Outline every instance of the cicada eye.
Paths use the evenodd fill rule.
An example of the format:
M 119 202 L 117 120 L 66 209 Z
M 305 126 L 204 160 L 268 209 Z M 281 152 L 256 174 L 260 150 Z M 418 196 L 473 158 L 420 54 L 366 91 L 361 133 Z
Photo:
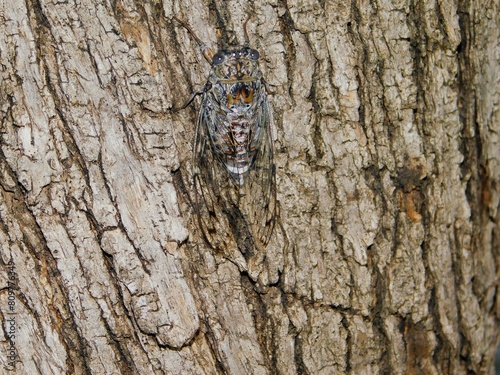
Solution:
M 215 54 L 212 59 L 212 63 L 215 65 L 220 65 L 224 62 L 225 58 L 225 56 L 223 52 L 219 52 Z
M 248 58 L 253 61 L 255 61 L 259 59 L 259 52 L 253 49 L 249 49 L 248 52 Z

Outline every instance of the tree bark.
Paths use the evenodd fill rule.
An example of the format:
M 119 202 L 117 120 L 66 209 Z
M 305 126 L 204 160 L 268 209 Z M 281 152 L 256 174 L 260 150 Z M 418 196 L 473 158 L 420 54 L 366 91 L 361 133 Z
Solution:
M 47 374 L 493 374 L 494 352 L 499 339 L 500 193 L 500 91 L 499 2 L 462 1 L 418 2 L 263 1 L 189 1 L 169 2 L 0 0 L 0 193 L 1 373 Z M 210 68 L 192 36 L 173 17 L 184 21 L 212 49 L 245 43 L 245 20 L 251 46 L 260 52 L 260 65 L 270 93 L 279 209 L 275 231 L 268 247 L 245 255 L 235 246 L 215 251 L 206 244 L 197 224 L 192 182 L 193 145 L 199 101 L 179 112 L 178 108 L 205 83 Z

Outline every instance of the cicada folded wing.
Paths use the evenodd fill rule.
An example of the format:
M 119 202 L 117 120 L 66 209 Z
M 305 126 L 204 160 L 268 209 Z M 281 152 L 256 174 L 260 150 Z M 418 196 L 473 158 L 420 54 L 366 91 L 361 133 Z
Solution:
M 256 118 L 256 123 L 261 129 L 263 133 L 261 142 L 256 156 L 252 166 L 245 180 L 245 184 L 240 187 L 240 192 L 239 206 L 243 213 L 250 228 L 255 245 L 261 247 L 265 248 L 269 242 L 275 225 L 277 205 L 276 192 L 276 181 L 272 142 L 271 123 L 271 117 L 265 91 Z
M 220 134 L 231 133 L 230 129 L 219 128 L 224 124 L 219 122 L 215 124 L 217 107 L 211 104 L 210 93 L 205 94 L 198 119 L 198 129 L 195 143 L 194 178 L 197 212 L 200 227 L 207 242 L 215 249 L 227 249 L 236 243 L 245 256 L 251 256 L 255 249 L 261 249 L 266 247 L 270 239 L 274 226 L 276 211 L 276 190 L 271 131 L 271 121 L 268 103 L 264 91 L 259 101 L 257 110 L 251 126 L 256 127 L 251 131 L 263 133 L 258 143 L 254 145 L 256 152 L 248 170 L 243 177 L 235 178 L 234 174 L 226 168 L 224 161 L 213 149 L 213 129 L 217 124 Z
M 220 163 L 213 152 L 206 122 L 210 119 L 209 109 L 202 107 L 198 119 L 195 147 L 194 162 L 193 160 L 194 172 L 193 176 L 196 202 L 196 212 L 200 228 L 206 241 L 215 249 L 222 249 L 235 246 L 235 242 L 232 233 L 227 211 L 231 204 L 226 195 L 226 191 L 231 188 L 231 182 L 222 174 Z

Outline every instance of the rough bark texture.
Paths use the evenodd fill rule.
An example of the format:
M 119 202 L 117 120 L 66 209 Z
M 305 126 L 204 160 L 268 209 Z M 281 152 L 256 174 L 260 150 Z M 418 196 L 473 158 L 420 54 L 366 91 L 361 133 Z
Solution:
M 490 374 L 499 333 L 500 199 L 500 91 L 499 1 L 329 1 L 305 0 L 245 1 L 183 0 L 176 2 L 0 0 L 0 237 L 1 373 L 43 374 Z M 248 18 L 249 43 L 260 52 L 274 114 L 275 156 L 280 213 L 271 245 L 247 259 L 235 248 L 216 253 L 205 244 L 196 225 L 191 178 L 197 103 L 183 111 L 174 111 L 205 81 L 209 67 L 192 37 L 171 16 L 185 20 L 207 44 L 244 42 L 243 22 Z

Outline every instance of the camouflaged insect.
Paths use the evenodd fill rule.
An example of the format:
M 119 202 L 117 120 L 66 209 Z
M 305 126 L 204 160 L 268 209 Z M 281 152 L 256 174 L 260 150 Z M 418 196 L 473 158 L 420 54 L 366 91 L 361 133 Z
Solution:
M 216 249 L 224 249 L 230 247 L 234 238 L 244 254 L 251 256 L 254 247 L 261 248 L 268 244 L 274 227 L 276 208 L 276 190 L 271 131 L 271 118 L 264 81 L 258 64 L 259 52 L 247 46 L 223 49 L 215 53 L 202 42 L 187 25 L 178 20 L 201 46 L 204 55 L 211 65 L 211 69 L 207 82 L 202 90 L 193 94 L 186 106 L 198 95 L 202 95 L 202 101 L 198 116 L 194 160 L 194 181 L 197 212 L 200 226 L 208 243 Z

